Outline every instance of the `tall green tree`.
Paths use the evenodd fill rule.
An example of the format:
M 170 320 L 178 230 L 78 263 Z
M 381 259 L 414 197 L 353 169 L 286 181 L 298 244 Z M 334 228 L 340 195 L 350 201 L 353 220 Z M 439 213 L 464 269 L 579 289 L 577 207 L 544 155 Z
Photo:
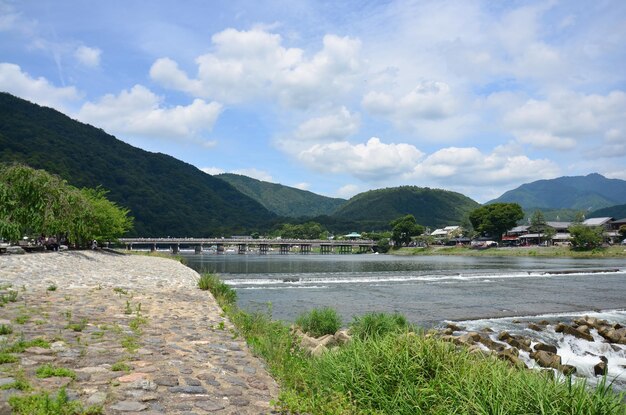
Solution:
M 410 214 L 398 218 L 392 221 L 390 224 L 392 228 L 392 234 L 391 239 L 396 247 L 399 247 L 407 245 L 412 241 L 412 237 L 421 235 L 424 231 L 424 227 L 416 223 L 416 218 Z
M 19 164 L 0 164 L 0 238 L 16 241 L 24 235 L 66 235 L 74 244 L 82 244 L 92 239 L 103 240 L 114 239 L 122 235 L 132 227 L 132 219 L 128 215 L 129 211 L 119 207 L 106 199 L 104 191 L 100 189 L 92 190 L 87 189 L 79 190 L 57 176 Z
M 568 228 L 571 236 L 571 243 L 574 248 L 586 250 L 587 249 L 593 249 L 601 246 L 604 240 L 603 234 L 604 230 L 601 226 L 586 226 L 582 224 L 574 224 Z
M 520 205 L 516 203 L 495 203 L 483 206 L 472 211 L 468 217 L 474 229 L 482 234 L 487 234 L 496 239 L 501 241 L 502 234 L 516 225 L 518 221 L 524 218 L 524 214 Z

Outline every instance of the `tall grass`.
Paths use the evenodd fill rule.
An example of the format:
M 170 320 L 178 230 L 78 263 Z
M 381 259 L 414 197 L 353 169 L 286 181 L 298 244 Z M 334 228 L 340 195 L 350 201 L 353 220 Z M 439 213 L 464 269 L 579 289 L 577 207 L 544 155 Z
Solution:
M 330 334 L 334 334 L 341 326 L 341 320 L 336 310 L 328 307 L 311 310 L 298 316 L 295 323 L 300 326 L 303 331 L 314 337 L 318 337 Z
M 277 409 L 286 413 L 300 413 L 338 415 L 353 414 L 479 414 L 612 415 L 626 415 L 626 405 L 621 401 L 626 397 L 615 395 L 603 382 L 594 390 L 589 390 L 583 382 L 561 382 L 541 373 L 512 367 L 507 363 L 488 357 L 471 354 L 464 349 L 443 341 L 412 332 L 402 316 L 372 313 L 355 320 L 352 326 L 354 337 L 352 341 L 338 350 L 318 357 L 309 357 L 299 350 L 298 343 L 286 325 L 272 320 L 270 312 L 250 314 L 238 309 L 228 295 L 215 295 L 232 320 L 246 338 L 254 351 L 265 359 L 272 374 L 281 385 L 281 393 L 276 403 Z

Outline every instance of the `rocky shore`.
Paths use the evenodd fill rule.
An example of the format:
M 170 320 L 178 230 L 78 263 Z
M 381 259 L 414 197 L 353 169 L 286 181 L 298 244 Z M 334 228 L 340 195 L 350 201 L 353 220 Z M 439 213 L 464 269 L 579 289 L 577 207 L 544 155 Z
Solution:
M 69 399 L 87 408 L 100 408 L 102 414 L 256 414 L 271 413 L 270 400 L 277 396 L 278 387 L 258 358 L 254 357 L 209 293 L 196 288 L 198 273 L 170 259 L 87 251 L 71 251 L 21 255 L 0 255 L 0 389 L 0 414 L 11 413 L 9 398 L 48 392 L 52 397 L 64 386 Z

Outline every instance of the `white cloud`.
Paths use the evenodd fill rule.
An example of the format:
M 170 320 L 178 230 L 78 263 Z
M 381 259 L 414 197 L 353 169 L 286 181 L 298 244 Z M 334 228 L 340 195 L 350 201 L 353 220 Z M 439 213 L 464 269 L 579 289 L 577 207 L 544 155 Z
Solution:
M 605 95 L 592 94 L 588 95 L 567 91 L 550 94 L 545 100 L 528 100 L 522 105 L 508 112 L 504 117 L 504 126 L 511 129 L 521 142 L 540 148 L 551 148 L 559 150 L 570 149 L 587 139 L 595 139 L 598 143 L 600 138 L 605 136 L 609 138 L 614 135 L 616 131 L 626 129 L 626 94 L 622 91 L 613 91 Z
M 348 184 L 339 188 L 335 193 L 337 197 L 341 198 L 348 199 L 352 197 L 360 192 L 360 190 L 359 186 L 352 184 Z
M 51 84 L 49 81 L 42 77 L 36 79 L 21 70 L 20 66 L 8 63 L 0 63 L 0 90 L 5 91 L 20 97 L 34 102 L 40 105 L 48 106 L 63 111 L 67 103 L 79 99 L 79 93 L 75 87 L 57 87 Z
M 425 81 L 420 83 L 410 92 L 402 96 L 397 96 L 384 92 L 370 92 L 366 94 L 362 101 L 362 105 L 372 114 L 377 115 L 389 116 L 394 119 L 405 122 L 417 118 L 430 120 L 448 118 L 454 114 L 456 105 L 455 99 L 451 93 L 450 86 L 444 82 L 432 81 Z
M 97 48 L 92 48 L 85 46 L 80 46 L 75 51 L 74 55 L 78 62 L 87 67 L 94 68 L 98 67 L 100 64 L 101 55 L 102 51 Z
M 158 96 L 142 85 L 136 85 L 129 90 L 124 90 L 117 95 L 108 94 L 95 103 L 89 101 L 83 105 L 78 114 L 79 119 L 101 127 L 115 134 L 148 137 L 156 137 L 168 139 L 189 140 L 206 144 L 202 138 L 203 133 L 210 132 L 222 109 L 221 105 L 215 102 L 208 103 L 200 99 L 196 99 L 188 106 L 163 107 L 163 98 Z M 208 146 L 214 146 L 215 142 L 208 141 Z
M 200 168 L 200 170 L 208 174 L 213 175 L 218 175 L 226 172 L 222 169 L 218 167 L 203 167 L 205 168 Z
M 327 173 L 347 173 L 364 180 L 378 181 L 405 172 L 413 167 L 424 154 L 411 144 L 384 144 L 379 138 L 373 137 L 364 143 L 354 145 L 346 141 L 323 144 L 317 144 L 308 149 L 298 153 L 298 159 L 312 168 Z
M 333 114 L 310 119 L 299 125 L 293 135 L 294 138 L 299 141 L 313 141 L 317 142 L 324 141 L 332 141 L 343 140 L 354 134 L 358 131 L 360 124 L 360 117 L 356 114 L 351 114 L 346 107 L 342 107 Z
M 351 38 L 326 35 L 323 40 L 323 48 L 312 57 L 306 58 L 303 50 L 298 48 L 287 48 L 282 45 L 282 37 L 257 28 L 249 31 L 240 31 L 233 29 L 227 29 L 212 36 L 214 52 L 200 56 L 195 60 L 198 67 L 197 77 L 193 79 L 188 77 L 171 58 L 163 58 L 156 60 L 150 71 L 151 78 L 166 87 L 184 91 L 193 95 L 232 103 L 255 99 L 274 98 L 287 107 L 306 108 L 316 103 L 329 101 L 342 92 L 351 89 L 360 65 L 359 54 L 360 42 Z

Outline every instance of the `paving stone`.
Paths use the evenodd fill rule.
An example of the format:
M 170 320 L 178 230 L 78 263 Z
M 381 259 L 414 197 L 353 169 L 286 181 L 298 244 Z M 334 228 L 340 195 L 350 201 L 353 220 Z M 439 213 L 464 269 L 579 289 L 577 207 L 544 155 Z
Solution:
M 111 409 L 118 411 L 125 412 L 135 412 L 142 411 L 148 408 L 148 406 L 142 403 L 135 401 L 121 401 L 111 406 Z
M 193 394 L 206 394 L 207 390 L 204 388 L 200 386 L 173 386 L 175 387 L 170 387 L 169 386 L 168 391 L 172 393 Z
M 177 376 L 162 376 L 154 378 L 154 382 L 158 385 L 165 386 L 175 386 L 179 385 L 179 381 Z M 197 385 L 190 385 L 193 386 L 199 386 Z
M 222 402 L 214 400 L 207 400 L 209 399 L 201 401 L 195 403 L 195 406 L 205 411 L 212 412 L 221 410 L 227 407 L 226 406 L 223 402 Z

